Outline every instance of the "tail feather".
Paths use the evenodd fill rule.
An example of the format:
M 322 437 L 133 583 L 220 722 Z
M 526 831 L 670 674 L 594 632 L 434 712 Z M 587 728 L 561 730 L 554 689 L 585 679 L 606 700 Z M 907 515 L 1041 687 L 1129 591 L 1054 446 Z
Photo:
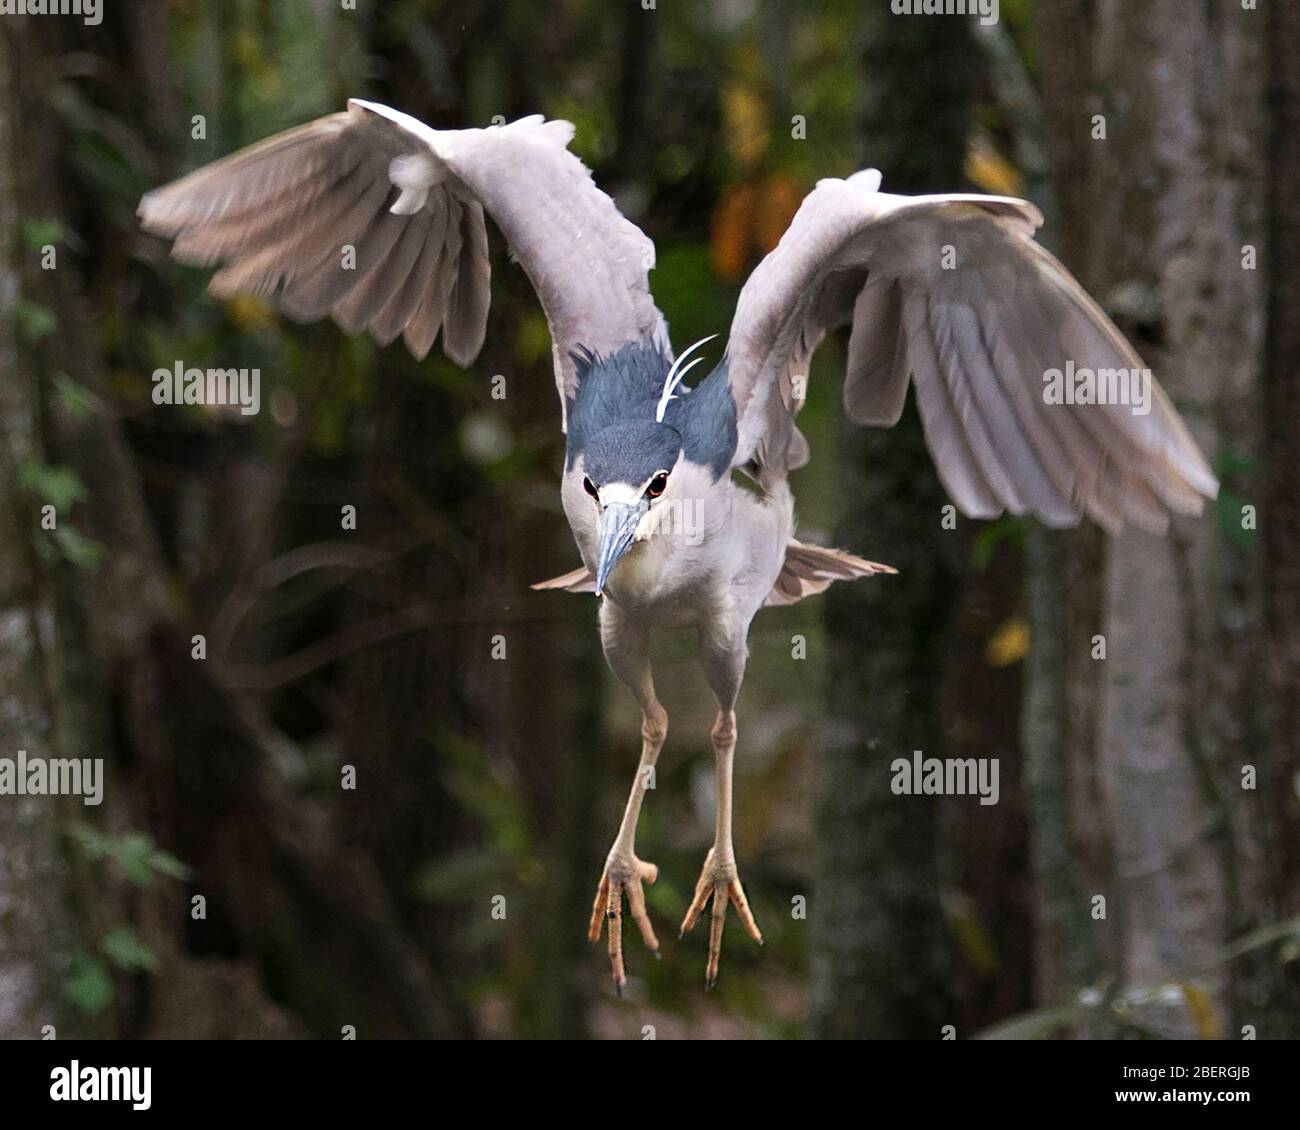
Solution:
M 765 606 L 794 604 L 805 597 L 823 592 L 834 582 L 879 574 L 895 574 L 897 570 L 889 566 L 868 561 L 843 551 L 807 544 L 791 539 L 787 544 L 784 566 L 765 602 Z
M 595 593 L 595 578 L 585 565 L 577 569 L 557 577 L 533 584 L 530 588 L 537 591 L 552 590 L 560 590 L 573 593 Z

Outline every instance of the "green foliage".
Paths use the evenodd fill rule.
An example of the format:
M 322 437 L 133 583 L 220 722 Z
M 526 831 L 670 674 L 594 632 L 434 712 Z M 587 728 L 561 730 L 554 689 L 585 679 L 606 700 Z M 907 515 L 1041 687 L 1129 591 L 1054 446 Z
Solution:
M 998 548 L 1005 543 L 1016 553 L 1023 553 L 1026 536 L 1032 524 L 1032 519 L 1021 516 L 1005 515 L 984 525 L 973 539 L 971 551 L 971 565 L 978 572 L 986 571 Z
M 74 380 L 61 370 L 55 376 L 56 391 L 62 408 L 74 420 L 83 420 L 103 410 L 103 401 L 87 388 Z
M 85 500 L 88 496 L 87 488 L 72 468 L 45 464 L 34 460 L 29 460 L 20 465 L 18 472 L 19 487 L 44 505 L 52 505 L 59 511 L 71 510 L 77 503 Z
M 79 1011 L 90 1016 L 99 1015 L 112 1003 L 115 993 L 112 975 L 113 968 L 124 973 L 156 973 L 160 965 L 159 957 L 151 948 L 144 944 L 130 927 L 122 925 L 111 929 L 99 939 L 99 954 L 79 951 L 71 957 L 64 980 L 64 995 Z
M 1259 460 L 1244 454 L 1225 450 L 1218 453 L 1213 461 L 1213 470 L 1222 485 L 1214 504 L 1214 509 L 1217 527 L 1224 538 L 1237 548 L 1249 552 L 1255 550 L 1257 543 L 1257 530 L 1245 528 L 1243 524 L 1243 508 L 1251 503 L 1249 498 L 1232 487 L 1236 484 L 1253 482 L 1260 472 Z
M 161 963 L 158 955 L 125 923 L 111 927 L 100 936 L 96 953 L 78 952 L 71 958 L 64 982 L 65 997 L 80 1011 L 92 1016 L 102 1013 L 114 999 L 113 970 L 128 974 L 157 972 Z M 157 875 L 180 880 L 188 879 L 192 874 L 190 869 L 174 856 L 157 848 L 146 833 L 128 832 L 114 836 L 105 834 L 85 823 L 75 823 L 65 831 L 89 861 L 110 860 L 131 883 L 148 888 Z
M 109 930 L 100 940 L 100 949 L 113 965 L 125 972 L 156 972 L 159 966 L 159 959 L 156 953 L 142 942 L 130 927 L 123 925 Z
M 36 344 L 57 330 L 57 316 L 50 309 L 30 301 L 22 300 L 17 303 L 14 309 L 14 316 L 20 337 L 29 344 Z
M 53 217 L 36 219 L 32 218 L 19 220 L 19 232 L 22 243 L 29 251 L 39 252 L 48 245 L 54 245 L 65 241 L 65 234 L 61 221 Z
M 64 982 L 64 994 L 78 1010 L 92 1016 L 102 1013 L 113 1000 L 113 987 L 111 975 L 104 961 L 92 954 L 79 952 L 71 958 Z
M 57 512 L 67 513 L 88 497 L 88 490 L 72 468 L 45 464 L 30 459 L 19 466 L 18 485 L 40 506 L 53 505 Z M 99 543 L 85 536 L 65 521 L 50 530 L 41 529 L 36 547 L 43 560 L 50 562 L 65 561 L 77 568 L 89 569 L 97 565 L 102 558 L 103 548 Z
M 78 569 L 90 570 L 96 568 L 103 559 L 105 550 L 102 544 L 81 534 L 76 528 L 69 525 L 63 525 L 49 532 L 49 538 L 38 543 L 39 551 L 46 560 L 63 560 Z
M 108 860 L 117 866 L 129 881 L 148 888 L 156 875 L 183 881 L 192 877 L 191 869 L 174 856 L 156 847 L 151 837 L 144 833 L 131 831 L 114 836 L 107 835 L 87 824 L 77 823 L 68 828 L 68 834 L 91 861 Z

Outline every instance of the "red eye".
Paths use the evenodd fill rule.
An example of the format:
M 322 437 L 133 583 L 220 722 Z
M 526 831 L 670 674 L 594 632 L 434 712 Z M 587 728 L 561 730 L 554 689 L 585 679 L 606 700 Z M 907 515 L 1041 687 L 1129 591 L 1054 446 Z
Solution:
M 583 485 L 586 492 L 593 498 L 598 498 L 598 491 L 596 487 L 592 482 L 589 477 L 584 477 Z
M 666 488 L 668 480 L 668 472 L 658 472 L 650 481 L 646 489 L 646 496 L 650 498 L 656 498 L 660 496 Z

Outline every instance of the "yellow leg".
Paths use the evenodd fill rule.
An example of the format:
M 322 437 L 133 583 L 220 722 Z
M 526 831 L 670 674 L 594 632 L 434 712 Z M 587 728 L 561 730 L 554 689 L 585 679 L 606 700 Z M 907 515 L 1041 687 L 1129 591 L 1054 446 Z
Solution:
M 690 906 L 681 926 L 682 937 L 692 929 L 707 904 L 712 901 L 709 953 L 706 971 L 706 988 L 711 990 L 717 981 L 722 937 L 728 904 L 734 906 L 750 936 L 761 945 L 764 941 L 747 902 L 736 868 L 732 838 L 732 771 L 736 737 L 735 711 L 721 711 L 710 734 L 714 750 L 717 787 L 717 808 L 714 845 L 708 853 Z
M 667 714 L 656 701 L 650 700 L 643 714 L 642 753 L 618 835 L 610 852 L 596 894 L 588 936 L 593 943 L 599 940 L 603 921 L 607 928 L 608 950 L 615 989 L 621 996 L 626 983 L 626 975 L 622 951 L 622 894 L 626 892 L 629 909 L 646 945 L 655 956 L 659 958 L 659 945 L 647 913 L 643 883 L 654 884 L 658 871 L 656 865 L 639 860 L 634 853 L 635 830 L 642 802 L 667 733 Z

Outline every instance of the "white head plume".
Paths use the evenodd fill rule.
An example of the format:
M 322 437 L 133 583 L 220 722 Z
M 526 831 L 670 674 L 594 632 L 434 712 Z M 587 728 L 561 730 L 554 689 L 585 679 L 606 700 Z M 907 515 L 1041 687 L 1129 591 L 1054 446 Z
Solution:
M 705 358 L 699 356 L 683 367 L 683 363 L 689 355 L 701 346 L 716 338 L 716 333 L 696 342 L 683 351 L 673 363 L 666 377 L 662 395 L 657 406 L 655 416 L 656 422 L 662 422 L 669 402 L 675 398 L 675 390 L 684 378 L 687 372 Z

